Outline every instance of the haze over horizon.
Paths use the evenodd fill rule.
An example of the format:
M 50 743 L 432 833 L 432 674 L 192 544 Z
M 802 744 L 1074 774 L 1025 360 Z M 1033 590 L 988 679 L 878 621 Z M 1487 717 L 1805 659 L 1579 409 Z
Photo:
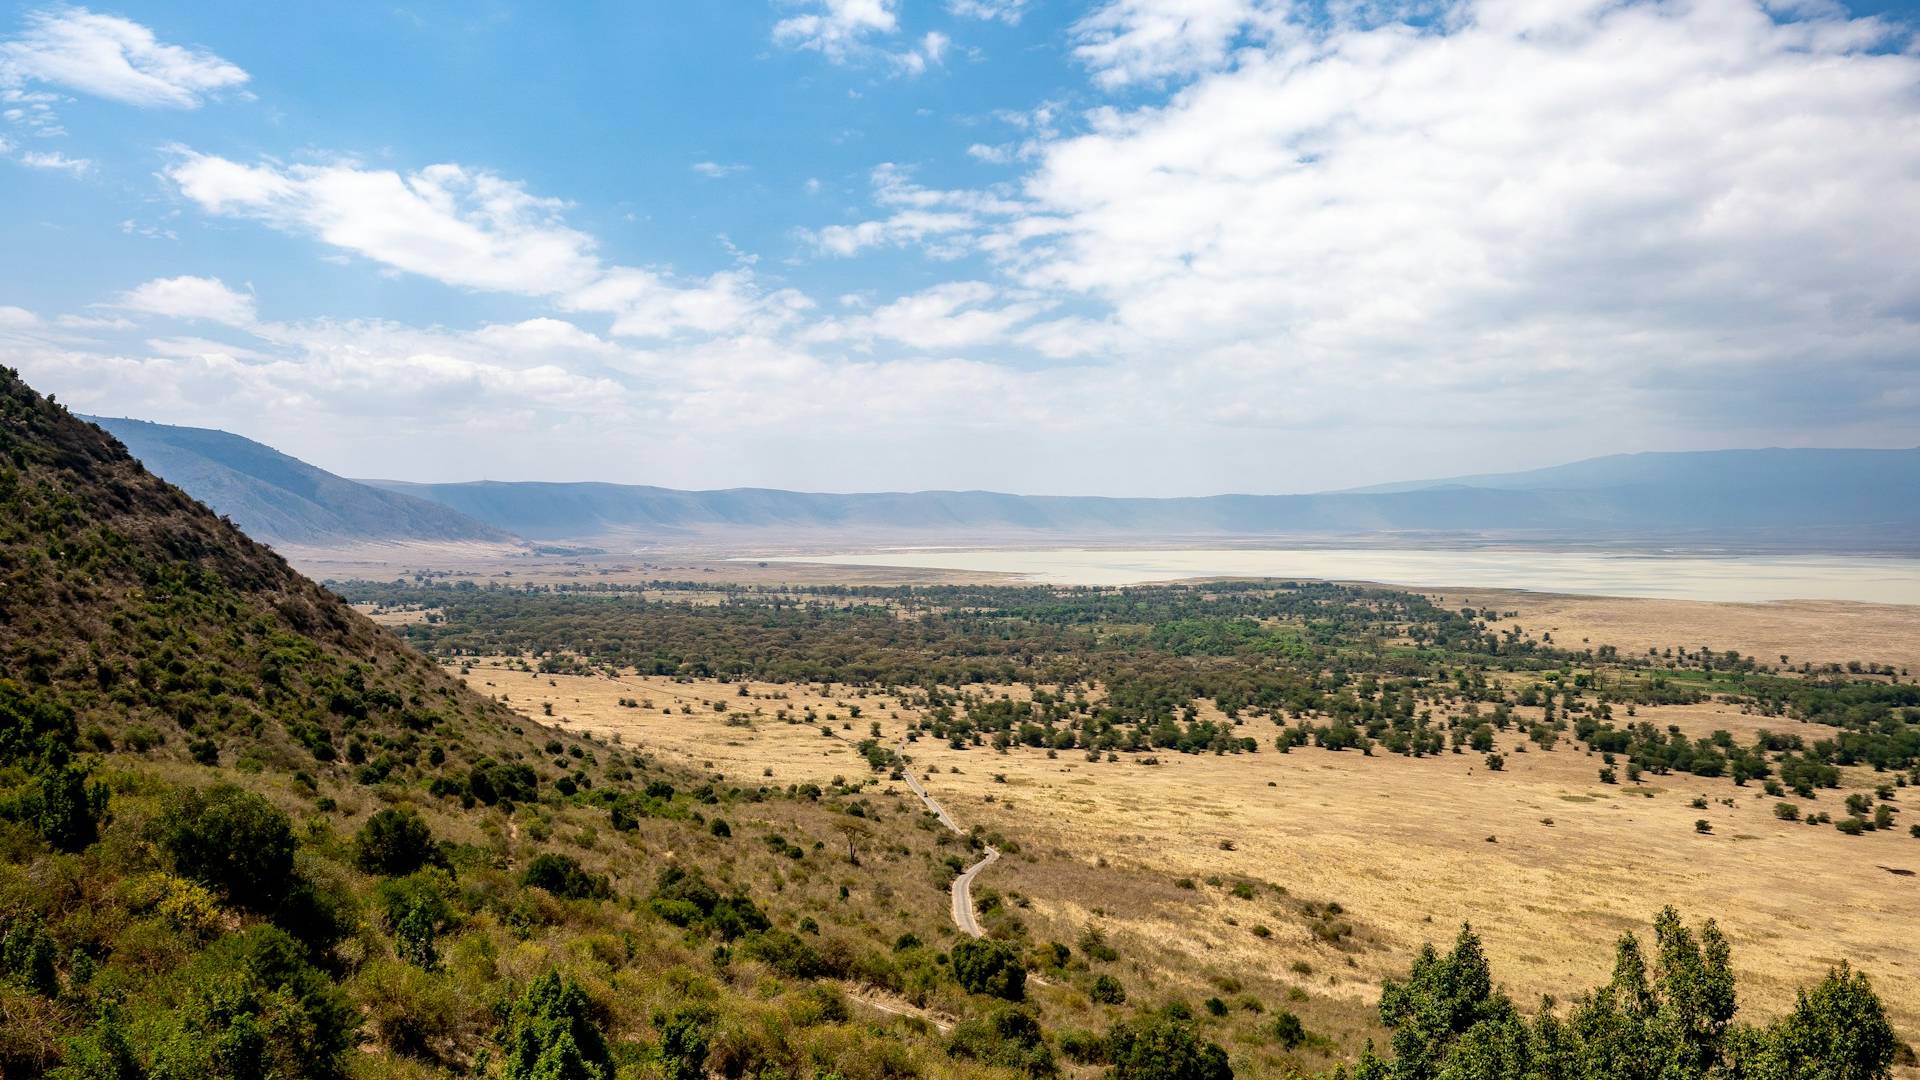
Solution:
M 79 411 L 230 430 L 345 476 L 424 481 L 599 480 L 692 489 L 756 487 L 819 491 L 980 490 L 1135 496 L 1299 492 L 1541 467 L 1609 453 L 1773 446 L 1913 447 L 1920 414 L 1920 46 L 1912 4 L 1406 2 L 1356 6 L 1247 0 L 777 0 L 648 12 L 503 4 L 274 12 L 227 4 L 23 5 L 0 14 L 0 361 Z

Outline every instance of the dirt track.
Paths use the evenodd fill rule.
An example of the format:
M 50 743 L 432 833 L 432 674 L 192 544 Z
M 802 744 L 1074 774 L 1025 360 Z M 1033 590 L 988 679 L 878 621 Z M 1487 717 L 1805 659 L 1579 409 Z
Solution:
M 972 937 L 978 938 L 984 935 L 977 922 L 971 895 L 971 886 L 976 875 L 999 858 L 998 850 L 987 845 L 983 859 L 969 866 L 957 876 L 951 887 L 951 916 L 957 927 Z M 902 774 L 909 787 L 946 828 L 958 835 L 965 835 L 946 809 L 932 798 L 904 762 L 907 743 L 903 736 L 899 749 L 903 760 Z

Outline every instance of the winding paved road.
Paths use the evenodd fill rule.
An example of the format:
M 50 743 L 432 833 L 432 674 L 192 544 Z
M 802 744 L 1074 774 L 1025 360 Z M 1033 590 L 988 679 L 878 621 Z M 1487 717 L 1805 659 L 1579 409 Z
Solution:
M 958 928 L 972 937 L 980 938 L 984 933 L 978 925 L 971 896 L 971 887 L 976 876 L 999 858 L 998 849 L 986 845 L 984 857 L 961 872 L 951 885 L 951 917 Z M 899 753 L 902 759 L 902 774 L 908 786 L 945 827 L 957 835 L 966 835 L 944 807 L 931 797 L 905 762 L 907 743 L 904 735 L 899 746 Z

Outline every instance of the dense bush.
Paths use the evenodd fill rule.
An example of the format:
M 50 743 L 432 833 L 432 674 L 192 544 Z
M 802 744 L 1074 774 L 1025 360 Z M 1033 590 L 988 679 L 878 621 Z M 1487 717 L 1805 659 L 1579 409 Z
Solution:
M 205 789 L 189 789 L 175 796 L 155 824 L 155 841 L 170 855 L 179 873 L 217 889 L 233 904 L 255 911 L 271 911 L 286 898 L 294 883 L 294 838 L 289 817 L 265 799 L 233 785 L 222 784 Z
M 424 820 L 414 811 L 386 807 L 372 815 L 355 836 L 354 859 L 357 866 L 367 873 L 384 876 L 403 876 L 442 861 L 440 850 Z
M 272 927 L 258 927 L 220 939 L 190 967 L 180 985 L 185 998 L 169 1017 L 168 1030 L 155 1049 L 153 1074 L 156 1078 L 203 1077 L 213 1080 L 259 1080 L 265 1076 L 293 1080 L 331 1080 L 344 1075 L 344 1057 L 358 1035 L 359 1017 L 342 992 L 306 961 L 304 948 L 283 932 Z
M 1026 972 L 1016 948 L 1008 943 L 986 939 L 968 939 L 956 944 L 951 951 L 952 968 L 960 985 L 971 993 L 985 994 L 1010 1001 L 1024 1000 Z
M 969 1059 L 1011 1070 L 1032 1077 L 1049 1077 L 1058 1072 L 1053 1057 L 1045 1042 L 1039 1025 L 1031 1014 L 1024 1010 L 1009 1005 L 993 1008 L 984 1015 L 964 1020 L 955 1026 L 949 1041 L 949 1053 L 956 1057 Z
M 539 976 L 513 1006 L 503 1050 L 505 1080 L 610 1080 L 613 1069 L 608 1047 L 585 992 L 575 983 L 550 970 Z
M 604 876 L 594 874 L 584 869 L 577 859 L 569 855 L 548 852 L 536 856 L 527 866 L 522 879 L 522 884 L 542 889 L 563 899 L 599 899 L 611 896 L 611 886 Z
M 1233 1073 L 1224 1049 L 1199 1037 L 1189 1020 L 1164 1014 L 1152 1014 L 1115 1026 L 1106 1039 L 1111 1066 L 1107 1074 L 1110 1080 L 1232 1080 Z
M 672 865 L 663 870 L 649 901 L 652 911 L 678 926 L 706 929 L 729 942 L 748 934 L 767 930 L 772 924 L 750 897 L 738 892 L 724 896 L 707 883 L 701 873 L 678 865 Z

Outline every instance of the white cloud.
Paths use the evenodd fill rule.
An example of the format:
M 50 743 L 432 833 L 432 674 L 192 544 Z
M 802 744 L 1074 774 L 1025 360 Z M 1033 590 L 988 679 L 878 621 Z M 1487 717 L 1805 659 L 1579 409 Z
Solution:
M 28 13 L 23 32 L 0 43 L 0 85 L 17 88 L 31 82 L 44 83 L 141 107 L 196 108 L 211 94 L 244 85 L 250 79 L 246 71 L 209 51 L 160 42 L 150 28 L 121 17 L 93 13 L 85 8 L 60 6 Z
M 941 284 L 877 307 L 871 313 L 844 320 L 825 322 L 809 328 L 802 336 L 814 342 L 889 340 L 919 351 L 938 351 L 978 347 L 1005 342 L 1011 330 L 1046 310 L 1047 303 L 1026 299 L 994 305 L 1001 298 L 999 289 L 981 281 L 960 281 Z
M 21 154 L 19 160 L 22 164 L 35 168 L 53 171 L 63 171 L 75 176 L 82 176 L 91 172 L 93 168 L 92 160 L 81 158 L 72 158 L 58 152 L 29 151 Z
M 869 38 L 891 34 L 898 31 L 897 0 L 813 0 L 806 12 L 780 20 L 773 29 L 774 41 L 791 47 L 819 51 L 830 59 L 841 61 L 864 47 Z
M 9 305 L 0 305 L 0 329 L 23 329 L 35 327 L 39 324 L 39 319 L 33 312 L 21 307 Z
M 1033 206 L 989 191 L 931 189 L 912 181 L 910 170 L 890 162 L 875 167 L 871 176 L 875 203 L 894 210 L 888 217 L 846 225 L 827 226 L 808 234 L 816 247 L 824 253 L 846 258 L 872 247 L 923 244 L 928 254 L 941 258 L 955 258 L 996 241 L 978 234 L 991 223 L 1031 213 Z
M 1027 0 L 948 0 L 947 9 L 954 16 L 987 20 L 997 20 L 1012 25 L 1018 24 L 1027 5 Z
M 578 312 L 599 312 L 613 314 L 612 333 L 625 337 L 665 337 L 686 331 L 708 334 L 745 331 L 772 332 L 812 305 L 801 294 L 790 290 L 762 293 L 749 270 L 722 271 L 695 285 L 679 286 L 648 270 L 617 266 L 592 284 L 560 298 L 561 309 Z
M 1075 24 L 1076 56 L 1095 70 L 1097 83 L 1112 89 L 1132 83 L 1185 77 L 1223 67 L 1241 34 L 1273 29 L 1293 7 L 1291 0 L 1110 0 Z
M 886 64 L 896 75 L 916 76 L 941 63 L 951 43 L 946 34 L 935 31 L 925 32 L 914 47 L 901 49 L 880 43 L 899 34 L 898 0 L 802 0 L 803 12 L 778 21 L 773 28 L 774 42 L 792 48 L 817 52 L 835 64 L 849 64 L 875 61 Z
M 552 299 L 561 310 L 612 314 L 614 334 L 645 337 L 764 329 L 779 326 L 808 303 L 793 291 L 763 292 L 747 270 L 723 272 L 689 283 L 652 270 L 604 264 L 597 256 L 595 239 L 565 224 L 562 201 L 531 195 L 521 184 L 455 164 L 435 165 L 410 174 L 368 169 L 351 162 L 328 165 L 248 165 L 183 150 L 167 174 L 186 196 L 211 213 L 255 219 L 291 233 L 307 235 L 389 267 L 457 286 Z
M 995 226 L 997 254 L 1021 284 L 1103 305 L 1107 356 L 1215 358 L 1220 386 L 1267 379 L 1274 389 L 1249 399 L 1290 405 L 1246 416 L 1336 415 L 1360 401 L 1383 412 L 1423 395 L 1529 387 L 1535 413 L 1583 414 L 1569 388 L 1644 387 L 1648 407 L 1664 410 L 1660 385 L 1708 368 L 1722 379 L 1775 379 L 1816 359 L 1903 380 L 1920 345 L 1920 281 L 1911 270 L 1920 230 L 1920 61 L 1885 24 L 1832 17 L 1779 21 L 1751 0 L 1563 5 L 1491 0 L 1451 7 L 1428 29 L 1375 21 L 1263 28 L 1265 47 L 1242 49 L 1161 105 L 1095 112 L 1090 133 L 1046 142 L 1023 190 L 1032 211 Z M 1074 337 L 1035 327 L 1028 341 L 1051 356 L 1071 354 Z M 965 232 L 942 245 L 989 243 Z
M 749 167 L 745 164 L 733 163 L 724 163 L 709 161 L 695 162 L 691 167 L 692 171 L 707 178 L 718 179 L 730 177 L 747 171 Z
M 120 296 L 114 305 L 129 310 L 179 319 L 204 320 L 240 327 L 250 326 L 256 321 L 255 302 L 253 296 L 232 290 L 216 277 L 179 276 L 148 281 Z
M 545 295 L 589 284 L 599 271 L 592 238 L 563 224 L 560 200 L 531 196 L 521 184 L 455 164 L 433 165 L 409 174 L 342 163 L 323 165 L 244 165 L 223 158 L 184 151 L 165 172 L 184 194 L 210 213 L 255 219 L 289 232 L 314 235 L 324 242 L 395 268 L 459 286 L 529 295 Z

